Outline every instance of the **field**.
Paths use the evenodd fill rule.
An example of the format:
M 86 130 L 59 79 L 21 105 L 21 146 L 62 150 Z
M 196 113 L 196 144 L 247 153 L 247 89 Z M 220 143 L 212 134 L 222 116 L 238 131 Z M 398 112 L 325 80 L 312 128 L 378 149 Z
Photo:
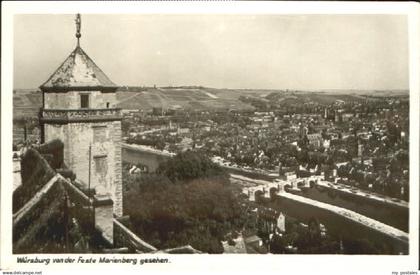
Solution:
M 209 110 L 226 109 L 253 110 L 252 106 L 239 101 L 238 99 L 241 93 L 235 92 L 223 92 L 219 90 L 203 88 L 151 88 L 138 92 L 118 92 L 117 97 L 119 102 L 118 107 L 125 109 L 138 109 L 149 110 L 155 107 L 161 107 L 167 109 L 173 109 L 182 108 L 192 110 Z
M 13 91 L 13 119 L 18 120 L 25 117 L 37 117 L 39 109 L 42 105 L 42 95 L 40 91 L 36 89 L 30 89 L 26 90 L 17 90 Z
M 202 87 L 165 87 L 159 88 L 137 87 L 122 87 L 117 92 L 117 107 L 124 109 L 141 109 L 147 111 L 155 108 L 174 109 L 181 108 L 189 110 L 202 110 L 206 111 L 217 110 L 252 110 L 255 108 L 251 104 L 243 102 L 239 99 L 241 96 L 257 100 L 274 102 L 278 102 L 282 105 L 291 104 L 300 104 L 312 102 L 316 102 L 322 104 L 331 104 L 339 100 L 346 101 L 355 101 L 374 100 L 379 97 L 386 96 L 408 96 L 408 91 L 368 91 L 346 90 L 312 91 L 265 90 L 247 89 L 218 89 Z M 42 95 L 40 91 L 35 89 L 28 90 L 15 90 L 13 93 L 13 116 L 15 120 L 24 117 L 36 117 L 39 110 L 42 104 Z

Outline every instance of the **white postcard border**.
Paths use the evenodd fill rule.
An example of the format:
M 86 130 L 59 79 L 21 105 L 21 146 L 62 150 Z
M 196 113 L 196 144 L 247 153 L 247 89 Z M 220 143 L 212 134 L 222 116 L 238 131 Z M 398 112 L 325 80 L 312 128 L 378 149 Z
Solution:
M 106 271 L 125 270 L 133 272 L 159 271 L 164 272 L 190 272 L 199 271 L 212 272 L 278 272 L 293 273 L 297 272 L 331 274 L 352 274 L 361 272 L 365 274 L 391 274 L 391 271 L 404 271 L 417 270 L 419 262 L 418 252 L 419 236 L 419 108 L 419 7 L 414 3 L 382 3 L 368 2 L 364 3 L 338 2 L 307 2 L 303 4 L 292 2 L 181 2 L 81 2 L 12 2 L 2 3 L 2 46 L 1 119 L 2 138 L 1 143 L 1 229 L 0 233 L 1 249 L 1 260 L 0 265 L 2 269 L 46 270 L 57 269 L 81 269 L 87 272 L 99 269 Z M 13 14 L 54 13 L 67 13 L 142 13 L 146 14 L 169 13 L 185 14 L 190 13 L 249 14 L 407 14 L 409 26 L 410 82 L 410 239 L 409 256 L 387 256 L 303 255 L 159 255 L 170 259 L 171 264 L 157 264 L 132 267 L 128 265 L 87 264 L 83 265 L 58 264 L 49 266 L 22 264 L 16 264 L 16 256 L 11 254 L 12 249 L 11 233 L 12 209 L 11 205 L 12 181 L 12 118 L 13 62 Z M 74 254 L 59 254 L 58 257 L 78 257 Z M 158 255 L 135 255 L 139 259 Z M 101 255 L 80 254 L 85 257 L 100 257 Z M 43 254 L 42 257 L 54 257 L 54 254 Z

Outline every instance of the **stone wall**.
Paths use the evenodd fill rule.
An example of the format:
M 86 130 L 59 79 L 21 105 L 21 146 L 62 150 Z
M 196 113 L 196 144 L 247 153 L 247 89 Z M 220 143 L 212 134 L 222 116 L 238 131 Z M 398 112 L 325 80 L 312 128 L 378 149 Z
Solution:
M 89 177 L 90 179 L 90 188 L 95 189 L 97 194 L 107 194 L 111 195 L 114 202 L 114 213 L 118 216 L 122 216 L 122 195 L 121 162 L 121 121 L 115 121 L 113 122 L 93 122 L 73 123 L 57 125 L 45 124 L 45 137 L 46 141 L 57 138 L 63 141 L 64 145 L 64 161 L 67 167 L 75 173 L 78 180 L 83 183 L 85 188 L 89 188 Z M 89 146 L 91 146 L 91 154 L 89 163 Z M 89 175 L 89 166 L 90 168 L 90 178 Z
M 121 123 L 122 122 L 118 121 L 113 123 L 113 138 L 115 151 L 114 158 L 115 163 L 114 167 L 115 171 L 115 175 L 114 184 L 115 188 L 113 200 L 114 202 L 114 213 L 118 216 L 123 216 L 123 191 L 122 184 L 123 186 L 122 179 L 122 162 L 121 139 Z
M 107 103 L 109 103 L 109 108 L 115 108 L 117 102 L 116 97 L 116 93 L 103 93 L 99 91 L 71 91 L 64 93 L 44 93 L 45 102 L 44 109 L 79 109 L 81 106 L 80 98 L 80 94 L 89 94 L 89 108 L 99 108 L 97 109 L 107 108 Z
M 33 149 L 28 150 L 23 157 L 23 168 L 26 172 L 24 179 L 26 188 L 21 189 L 16 193 L 19 203 L 13 216 L 13 253 L 39 253 L 39 234 L 44 234 L 43 230 L 54 221 L 62 222 L 63 206 L 67 197 L 71 203 L 71 212 L 83 229 L 81 232 L 92 236 L 96 230 L 100 232 L 102 238 L 112 247 L 126 247 L 137 253 L 156 251 L 156 248 L 145 242 L 114 218 L 115 210 L 110 196 L 95 196 L 92 200 L 70 181 L 54 171 L 40 153 Z M 120 183 L 118 189 L 122 197 L 121 176 L 119 176 Z M 121 156 L 120 147 L 117 146 L 115 154 Z M 64 232 L 57 228 L 56 233 L 61 236 Z M 115 171 L 121 170 L 121 162 L 116 167 Z M 122 199 L 115 199 L 121 206 Z M 116 129 L 121 126 L 114 121 Z M 60 251 L 64 252 L 66 248 L 62 246 Z M 42 146 L 46 151 L 47 145 Z M 117 133 L 114 138 L 119 138 Z M 91 252 L 90 250 L 80 252 Z M 33 247 L 36 242 L 37 246 Z
M 102 196 L 95 196 L 93 201 L 94 213 L 94 219 L 95 229 L 102 233 L 102 237 L 108 242 L 113 245 L 114 241 L 113 232 L 114 232 L 113 225 L 113 202 L 109 195 Z
M 59 178 L 53 177 L 37 194 L 32 197 L 30 201 L 15 214 L 13 216 L 13 253 L 32 253 L 36 252 L 36 248 L 34 247 L 34 243 L 38 243 L 46 226 L 50 226 L 51 221 L 59 221 L 62 216 L 62 206 L 64 202 L 65 190 Z M 63 232 L 56 232 L 56 236 L 65 233 Z
M 116 246 L 129 248 L 130 252 L 139 253 L 145 253 L 156 252 L 157 250 L 156 248 L 142 240 L 125 226 L 120 222 L 114 218 L 114 243 Z

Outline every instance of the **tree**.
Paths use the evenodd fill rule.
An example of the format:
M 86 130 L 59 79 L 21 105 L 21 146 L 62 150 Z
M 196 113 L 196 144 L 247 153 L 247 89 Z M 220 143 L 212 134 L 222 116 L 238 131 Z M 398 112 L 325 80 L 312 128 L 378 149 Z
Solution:
M 236 230 L 241 230 L 246 220 L 243 216 L 243 210 L 240 202 L 222 169 L 211 162 L 208 158 L 192 151 L 179 154 L 159 167 L 159 174 L 151 174 L 139 176 L 124 174 L 131 177 L 124 193 L 124 212 L 130 216 L 133 229 L 137 234 L 153 245 L 161 249 L 189 245 L 201 251 L 209 253 L 223 253 L 221 242 L 229 231 Z
M 160 164 L 157 170 L 157 174 L 163 174 L 169 178 L 173 182 L 196 179 L 204 177 L 212 177 L 216 176 L 227 177 L 227 173 L 218 165 L 214 163 L 206 156 L 193 151 L 188 150 L 180 153 L 165 162 Z
M 271 240 L 270 243 L 270 252 L 274 254 L 280 254 L 285 253 L 285 248 L 287 244 L 283 238 L 280 235 L 276 234 L 275 234 Z
M 355 239 L 357 240 L 351 239 L 343 239 L 344 253 L 347 254 L 378 254 L 380 251 L 376 248 L 372 242 L 366 239 Z

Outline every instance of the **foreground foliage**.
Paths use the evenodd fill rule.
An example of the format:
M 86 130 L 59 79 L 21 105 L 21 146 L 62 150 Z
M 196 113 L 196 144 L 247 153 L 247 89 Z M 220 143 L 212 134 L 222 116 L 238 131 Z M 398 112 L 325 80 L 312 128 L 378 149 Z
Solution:
M 126 179 L 124 197 L 124 212 L 130 216 L 133 229 L 136 233 L 153 245 L 161 249 L 180 246 L 188 244 L 201 251 L 211 253 L 223 253 L 223 248 L 220 242 L 227 233 L 240 228 L 243 223 L 241 216 L 241 210 L 239 199 L 235 196 L 233 189 L 222 169 L 214 164 L 206 157 L 193 152 L 184 152 L 159 167 L 157 174 L 151 174 L 140 176 L 124 175 Z

